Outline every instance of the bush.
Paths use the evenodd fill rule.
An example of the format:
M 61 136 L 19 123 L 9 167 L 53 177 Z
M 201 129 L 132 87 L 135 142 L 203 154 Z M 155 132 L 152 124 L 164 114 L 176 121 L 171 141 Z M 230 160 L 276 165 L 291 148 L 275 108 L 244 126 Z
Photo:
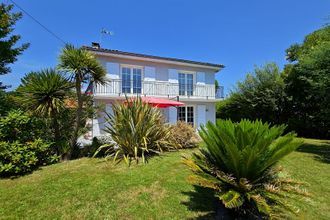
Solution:
M 4 117 L 0 117 L 0 141 L 12 142 L 17 141 L 24 143 L 28 141 L 32 141 L 35 139 L 40 137 L 47 138 L 47 130 L 45 125 L 42 121 L 30 116 L 26 114 L 20 110 L 13 110 L 9 112 L 8 111 L 8 115 Z
M 252 122 L 247 120 L 243 120 L 239 123 L 234 123 L 229 120 L 220 120 L 215 124 L 209 122 L 201 129 L 200 134 L 203 141 L 199 152 L 193 154 L 192 159 L 185 158 L 184 162 L 193 170 L 195 175 L 190 178 L 196 184 L 213 189 L 217 198 L 228 208 L 238 210 L 238 214 L 245 218 L 250 217 L 254 218 L 267 217 L 281 217 L 281 211 L 287 210 L 294 211 L 293 207 L 286 203 L 287 197 L 292 193 L 306 195 L 297 182 L 287 178 L 280 173 L 276 165 L 279 160 L 293 151 L 302 143 L 295 138 L 295 134 L 291 133 L 281 136 L 284 132 L 285 126 L 276 126 L 270 127 L 269 124 L 258 121 Z
M 192 126 L 184 122 L 180 121 L 179 120 L 176 124 L 171 126 L 170 129 L 170 139 L 171 141 L 176 147 L 181 149 L 190 148 L 196 147 L 200 141 L 200 139 L 195 130 Z
M 13 142 L 0 142 L 0 176 L 4 177 L 7 176 L 13 176 L 25 174 L 35 170 L 38 166 L 50 164 L 57 162 L 59 158 L 51 152 L 49 143 L 44 143 L 41 139 L 37 139 L 37 140 L 23 144 L 17 141 Z
M 105 130 L 111 137 L 115 144 L 103 146 L 94 154 L 97 155 L 99 151 L 105 148 L 108 148 L 107 153 L 110 156 L 114 156 L 114 160 L 118 159 L 124 159 L 127 164 L 129 164 L 133 158 L 137 163 L 141 158 L 143 163 L 146 162 L 146 158 L 154 154 L 158 154 L 163 151 L 169 149 L 170 143 L 168 140 L 170 135 L 169 128 L 165 125 L 163 117 L 159 109 L 150 106 L 142 102 L 141 98 L 136 98 L 138 99 L 130 100 L 126 99 L 126 103 L 117 103 L 113 105 L 113 115 L 107 115 L 107 119 L 108 125 Z

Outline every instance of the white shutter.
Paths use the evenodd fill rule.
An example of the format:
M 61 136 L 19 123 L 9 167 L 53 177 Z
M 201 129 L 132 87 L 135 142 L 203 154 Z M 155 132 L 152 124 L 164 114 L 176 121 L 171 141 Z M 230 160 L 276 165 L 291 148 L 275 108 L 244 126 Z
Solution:
M 143 93 L 147 95 L 151 94 L 151 95 L 155 94 L 155 85 L 154 83 L 156 75 L 156 71 L 155 67 L 145 66 L 144 71 L 144 76 L 143 89 Z
M 155 81 L 156 71 L 155 67 L 153 67 L 145 66 L 144 71 L 144 80 L 147 81 Z
M 169 82 L 172 83 L 178 83 L 178 71 L 175 69 L 170 69 L 168 70 L 169 76 Z
M 172 96 L 175 95 L 173 96 L 178 96 L 179 94 L 178 76 L 179 75 L 177 70 L 175 69 L 170 69 L 168 70 L 169 76 L 169 80 L 168 78 L 169 83 L 171 83 L 169 87 L 168 88 L 168 94 Z
M 169 107 L 168 109 L 169 113 L 169 123 L 171 124 L 175 124 L 177 121 L 177 108 L 173 107 Z
M 201 125 L 206 123 L 206 105 L 197 105 L 197 123 L 198 129 L 199 129 Z
M 196 84 L 199 85 L 205 85 L 205 73 L 203 72 L 197 72 L 196 77 Z
M 119 79 L 120 77 L 120 67 L 119 63 L 115 63 L 107 62 L 106 67 L 108 73 L 108 77 L 111 79 Z

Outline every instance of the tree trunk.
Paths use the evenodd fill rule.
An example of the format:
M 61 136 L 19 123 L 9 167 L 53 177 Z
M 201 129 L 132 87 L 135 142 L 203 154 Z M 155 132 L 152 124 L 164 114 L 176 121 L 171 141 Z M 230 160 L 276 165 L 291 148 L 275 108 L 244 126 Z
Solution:
M 80 123 L 82 115 L 83 102 L 81 90 L 81 79 L 80 75 L 82 74 L 77 73 L 75 79 L 75 85 L 77 97 L 77 107 L 75 120 L 73 128 L 74 129 L 73 134 L 71 140 L 70 146 L 71 148 L 67 154 L 64 158 L 66 160 L 67 160 L 71 158 L 71 154 L 73 149 L 76 144 L 80 127 Z
M 59 124 L 57 119 L 57 115 L 55 111 L 53 109 L 52 111 L 52 117 L 54 133 L 54 141 L 56 145 L 56 149 L 55 150 L 57 155 L 60 155 L 61 153 L 59 148 L 60 146 L 58 145 L 59 141 L 61 138 Z

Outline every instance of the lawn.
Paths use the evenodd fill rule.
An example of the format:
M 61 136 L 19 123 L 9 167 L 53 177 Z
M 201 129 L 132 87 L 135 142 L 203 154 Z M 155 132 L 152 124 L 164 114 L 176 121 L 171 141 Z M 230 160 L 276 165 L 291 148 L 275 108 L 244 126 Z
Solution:
M 190 150 L 171 153 L 167 153 L 163 156 L 151 159 L 147 165 L 134 165 L 129 168 L 123 164 L 116 166 L 102 160 L 85 158 L 68 162 L 45 167 L 29 175 L 15 179 L 0 179 L 0 219 L 28 218 L 33 219 L 81 219 L 85 218 L 90 219 L 96 218 L 105 219 L 166 219 L 213 218 L 215 208 L 215 200 L 210 191 L 190 185 L 186 180 L 190 172 L 181 162 L 181 154 L 190 154 Z M 312 219 L 330 219 L 330 141 L 321 141 L 306 139 L 304 145 L 298 151 L 291 154 L 281 163 L 292 176 L 309 184 L 308 191 L 314 196 L 306 201 L 297 201 L 296 205 L 301 209 L 299 218 Z

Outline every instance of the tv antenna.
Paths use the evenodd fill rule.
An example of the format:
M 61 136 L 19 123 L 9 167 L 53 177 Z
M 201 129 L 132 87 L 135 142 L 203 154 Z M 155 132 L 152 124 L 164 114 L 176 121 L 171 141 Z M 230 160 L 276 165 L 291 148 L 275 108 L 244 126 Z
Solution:
M 100 38 L 99 42 L 101 45 L 103 37 L 107 35 L 109 36 L 113 36 L 114 34 L 114 32 L 113 31 L 109 31 L 104 28 L 102 28 L 100 32 Z

